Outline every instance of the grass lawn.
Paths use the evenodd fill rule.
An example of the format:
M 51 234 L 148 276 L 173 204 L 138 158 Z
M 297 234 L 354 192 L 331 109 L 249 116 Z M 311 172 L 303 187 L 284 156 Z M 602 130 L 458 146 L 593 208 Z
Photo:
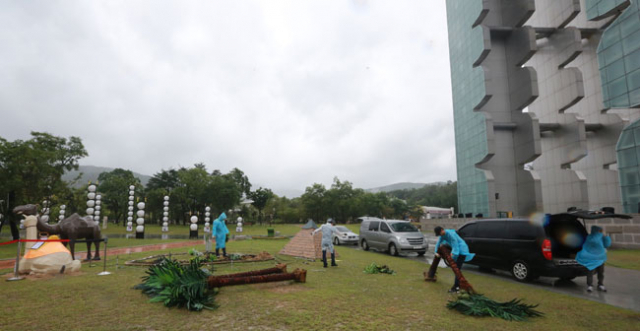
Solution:
M 267 229 L 272 227 L 276 231 L 280 231 L 280 234 L 285 236 L 290 235 L 294 235 L 299 231 L 303 224 L 286 224 L 260 225 L 243 226 L 243 233 L 236 233 L 236 223 L 227 222 L 227 226 L 231 235 L 239 234 L 250 235 L 267 235 Z M 110 224 L 106 230 L 102 230 L 102 233 L 106 235 L 113 234 L 126 234 L 126 228 L 121 225 Z M 177 225 L 170 225 L 168 234 L 189 235 L 189 226 Z M 145 234 L 162 234 L 161 227 L 160 225 L 152 224 L 147 224 L 145 227 Z M 199 231 L 201 235 L 203 233 L 204 225 L 199 223 Z
M 303 268 L 308 269 L 307 284 L 275 283 L 222 288 L 216 297 L 217 310 L 198 312 L 165 308 L 161 303 L 148 303 L 148 298 L 131 287 L 140 282 L 146 268 L 130 267 L 114 270 L 114 257 L 110 257 L 109 268 L 113 275 L 96 277 L 102 266 L 90 268 L 84 264 L 80 276 L 59 275 L 37 280 L 30 279 L 17 282 L 0 282 L 0 291 L 6 304 L 0 312 L 3 330 L 57 330 L 61 329 L 86 330 L 143 330 L 170 329 L 185 330 L 198 329 L 245 330 L 447 330 L 457 329 L 468 330 L 581 330 L 589 329 L 636 330 L 640 322 L 640 314 L 627 310 L 475 274 L 466 275 L 477 290 L 496 300 L 509 300 L 515 297 L 522 298 L 528 303 L 537 303 L 546 316 L 525 322 L 507 322 L 500 319 L 467 317 L 445 308 L 446 302 L 452 297 L 445 292 L 454 280 L 449 269 L 440 269 L 438 283 L 427 283 L 422 280 L 422 273 L 428 265 L 406 259 L 393 257 L 383 254 L 339 248 L 338 268 L 321 268 L 321 262 L 311 262 L 286 256 L 276 256 L 279 260 L 289 264 L 288 269 Z M 286 244 L 284 240 L 273 241 L 254 240 L 229 242 L 229 252 L 253 253 L 265 250 L 275 255 Z M 274 266 L 272 261 L 253 264 L 240 264 L 217 266 L 215 272 L 220 274 L 237 272 Z M 366 275 L 362 269 L 371 262 L 389 265 L 398 275 Z M 119 257 L 120 264 L 127 259 L 154 255 L 154 251 Z M 183 247 L 172 252 L 187 252 Z
M 640 271 L 640 250 L 624 249 L 612 249 L 607 252 L 608 259 L 607 259 L 606 265 L 611 266 L 628 269 L 636 270 Z

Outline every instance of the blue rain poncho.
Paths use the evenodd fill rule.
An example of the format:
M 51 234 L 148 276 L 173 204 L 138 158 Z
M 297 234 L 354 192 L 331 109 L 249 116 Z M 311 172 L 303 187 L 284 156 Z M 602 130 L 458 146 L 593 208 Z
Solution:
M 317 229 L 313 231 L 313 234 L 315 234 L 319 231 L 322 231 L 322 237 L 321 246 L 323 251 L 329 250 L 332 254 L 334 251 L 334 249 L 332 241 L 332 234 L 336 232 L 337 232 L 337 230 L 334 226 L 329 223 L 326 223 Z
M 226 248 L 226 236 L 229 232 L 228 228 L 224 222 L 227 218 L 226 214 L 223 212 L 213 223 L 212 235 L 216 236 L 216 249 Z
M 455 230 L 447 229 L 444 235 L 439 236 L 439 238 L 436 244 L 435 249 L 436 254 L 441 244 L 446 244 L 450 246 L 452 250 L 451 254 L 454 261 L 457 261 L 458 255 L 465 255 L 465 262 L 471 261 L 475 255 L 474 253 L 470 253 L 467 245 L 465 241 L 459 236 Z
M 588 270 L 592 270 L 604 264 L 607 259 L 607 253 L 606 249 L 611 245 L 611 238 L 608 236 L 604 236 L 601 231 L 603 229 L 594 225 L 591 229 L 591 234 L 588 235 L 581 249 L 576 256 L 576 261 L 587 268 Z

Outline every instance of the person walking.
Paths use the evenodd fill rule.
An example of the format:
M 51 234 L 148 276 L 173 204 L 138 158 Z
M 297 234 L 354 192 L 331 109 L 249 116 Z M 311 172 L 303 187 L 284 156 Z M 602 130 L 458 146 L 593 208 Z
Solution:
M 212 235 L 216 237 L 216 256 L 219 256 L 219 250 L 222 249 L 224 258 L 226 256 L 226 247 L 227 235 L 229 231 L 224 221 L 225 221 L 227 217 L 224 211 L 213 223 Z
M 604 278 L 604 264 L 607 259 L 607 252 L 606 248 L 610 247 L 611 243 L 611 238 L 608 236 L 604 236 L 602 228 L 595 225 L 591 226 L 591 232 L 587 237 L 581 249 L 576 256 L 576 261 L 588 269 L 587 280 L 587 292 L 593 292 L 593 274 L 597 272 L 598 282 L 597 290 L 605 292 L 607 291 L 603 284 Z
M 435 235 L 439 238 L 435 247 L 435 256 L 440 257 L 438 250 L 440 246 L 445 244 L 451 247 L 451 255 L 457 266 L 461 270 L 464 263 L 472 260 L 475 254 L 469 252 L 469 249 L 465 241 L 459 236 L 455 230 L 451 229 L 444 229 L 440 226 L 436 226 L 434 229 Z M 451 293 L 458 293 L 460 281 L 456 275 L 453 287 L 448 291 Z
M 320 227 L 312 232 L 311 235 L 313 235 L 322 230 L 322 239 L 321 243 L 323 264 L 326 269 L 327 267 L 327 260 L 326 253 L 328 249 L 331 254 L 331 266 L 337 266 L 335 259 L 335 253 L 332 241 L 332 237 L 333 233 L 337 232 L 337 230 L 334 226 L 335 222 L 332 218 L 329 218 L 326 224 L 324 224 Z

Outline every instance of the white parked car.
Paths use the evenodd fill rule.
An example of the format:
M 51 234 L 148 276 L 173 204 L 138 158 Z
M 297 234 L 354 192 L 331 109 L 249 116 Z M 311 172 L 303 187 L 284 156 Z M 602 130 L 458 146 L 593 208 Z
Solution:
M 336 226 L 337 232 L 332 235 L 334 245 L 349 244 L 356 244 L 357 246 L 358 242 L 359 236 L 344 226 Z

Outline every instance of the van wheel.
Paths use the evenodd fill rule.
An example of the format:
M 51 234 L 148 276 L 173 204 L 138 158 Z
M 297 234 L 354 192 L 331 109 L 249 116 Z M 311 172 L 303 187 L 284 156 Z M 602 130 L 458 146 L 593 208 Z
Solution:
M 393 243 L 392 242 L 389 246 L 389 254 L 393 256 L 398 256 L 398 251 L 396 245 Z
M 369 247 L 366 241 L 366 240 L 363 239 L 361 242 L 361 246 L 363 250 L 368 251 L 369 249 Z
M 511 272 L 514 277 L 519 281 L 529 281 L 533 279 L 533 275 L 531 274 L 531 270 L 527 264 L 523 261 L 518 260 L 514 262 L 511 267 Z
M 339 246 L 340 244 L 340 242 L 338 238 L 336 236 L 334 239 L 334 245 L 335 245 Z

